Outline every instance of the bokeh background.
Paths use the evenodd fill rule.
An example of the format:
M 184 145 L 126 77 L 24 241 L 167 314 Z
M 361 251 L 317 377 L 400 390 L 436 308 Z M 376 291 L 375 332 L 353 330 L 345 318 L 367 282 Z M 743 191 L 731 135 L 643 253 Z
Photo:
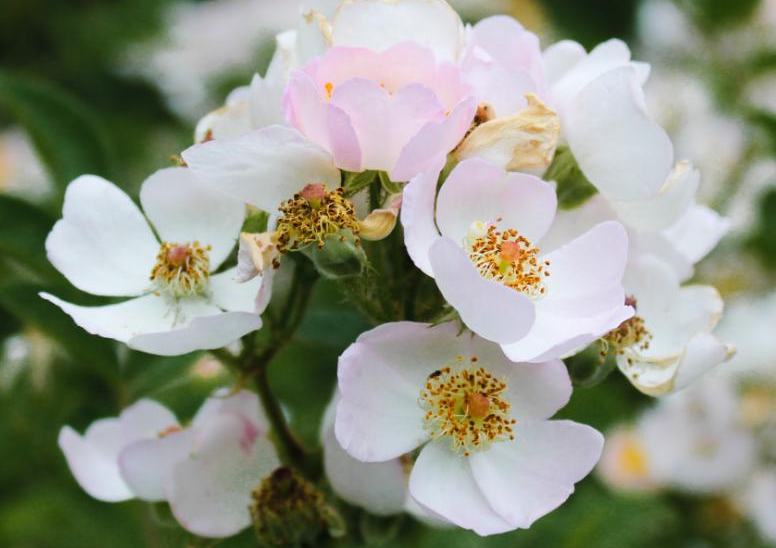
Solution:
M 202 354 L 169 359 L 143 355 L 86 334 L 55 308 L 35 296 L 41 288 L 86 304 L 90 298 L 69 286 L 47 262 L 42 242 L 59 214 L 65 184 L 83 172 L 99 173 L 134 193 L 148 172 L 171 164 L 170 157 L 191 144 L 195 120 L 222 103 L 228 91 L 264 69 L 273 51 L 275 32 L 294 25 L 297 9 L 293 0 L 0 0 L 0 548 L 37 548 L 253 546 L 251 533 L 215 544 L 183 535 L 163 508 L 134 501 L 112 505 L 91 500 L 73 481 L 55 441 L 63 423 L 81 430 L 98 417 L 113 415 L 142 396 L 165 402 L 183 418 L 190 417 L 208 392 L 228 379 L 218 363 Z M 731 396 L 731 420 L 765 456 L 742 473 L 742 485 L 755 474 L 776 471 L 776 143 L 776 1 L 766 0 L 460 0 L 453 3 L 469 22 L 493 13 L 510 13 L 541 35 L 544 47 L 561 38 L 573 38 L 589 48 L 611 37 L 625 38 L 639 58 L 654 64 L 647 91 L 650 110 L 674 137 L 678 158 L 692 158 L 703 174 L 701 199 L 731 219 L 731 233 L 696 272 L 696 279 L 718 286 L 729 306 L 720 329 L 740 354 L 715 378 Z M 460 531 L 436 531 L 409 524 L 400 546 L 516 548 L 776 547 L 776 489 L 754 500 L 743 490 L 714 488 L 714 480 L 743 464 L 729 459 L 705 471 L 709 480 L 701 489 L 669 484 L 637 493 L 604 471 L 585 480 L 569 502 L 528 530 L 486 540 Z M 318 285 L 311 310 L 295 340 L 271 365 L 271 381 L 301 438 L 313 447 L 317 442 L 318 421 L 333 389 L 337 356 L 367 325 L 354 310 L 349 310 L 332 286 Z M 579 386 L 563 415 L 608 432 L 627 424 L 656 406 L 615 374 L 593 387 Z M 365 518 L 360 525 L 375 545 L 394 546 L 389 533 L 397 523 Z M 319 0 L 307 3 L 330 11 L 335 0 Z M 715 444 L 736 444 L 738 438 L 715 437 Z M 681 435 L 665 428 L 665 442 Z

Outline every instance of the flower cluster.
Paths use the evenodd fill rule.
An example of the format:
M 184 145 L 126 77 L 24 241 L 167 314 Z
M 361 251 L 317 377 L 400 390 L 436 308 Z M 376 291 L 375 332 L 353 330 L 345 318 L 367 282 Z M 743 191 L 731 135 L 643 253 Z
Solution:
M 266 381 L 268 361 L 298 326 L 310 287 L 318 277 L 333 279 L 375 325 L 339 356 L 337 393 L 322 421 L 323 466 L 331 488 L 343 500 L 380 516 L 407 511 L 429 524 L 453 524 L 485 536 L 527 527 L 562 504 L 600 459 L 604 438 L 590 426 L 551 418 L 571 398 L 572 382 L 563 360 L 592 349 L 595 361 L 615 363 L 637 390 L 655 397 L 677 391 L 731 356 L 731 349 L 712 334 L 722 312 L 722 300 L 712 287 L 682 284 L 726 231 L 726 221 L 695 200 L 701 174 L 687 161 L 675 162 L 671 140 L 646 111 L 643 89 L 650 67 L 631 60 L 627 45 L 615 39 L 588 51 L 568 40 L 541 50 L 538 37 L 511 18 L 499 15 L 467 27 L 444 0 L 345 0 L 330 20 L 315 10 L 303 14 L 296 30 L 281 34 L 268 74 L 235 91 L 225 106 L 199 122 L 195 144 L 180 154 L 181 167 L 160 170 L 143 183 L 139 198 L 146 217 L 128 196 L 104 179 L 84 175 L 69 186 L 62 216 L 45 244 L 51 261 L 79 290 L 131 300 L 86 308 L 43 294 L 89 332 L 152 354 L 177 355 L 199 350 L 213 350 L 243 383 L 256 381 L 265 414 L 251 393 L 213 396 L 185 429 L 157 403 L 139 401 L 116 418 L 96 422 L 82 438 L 66 427 L 59 439 L 74 475 L 88 493 L 103 500 L 167 500 L 181 526 L 201 536 L 229 536 L 253 523 L 261 537 L 282 545 L 295 532 L 340 534 L 336 516 L 314 484 L 318 475 L 289 429 Z M 287 306 L 263 315 L 268 305 L 282 297 Z M 290 291 L 275 291 L 286 276 L 294 276 Z M 394 279 L 401 270 L 414 270 L 408 281 Z

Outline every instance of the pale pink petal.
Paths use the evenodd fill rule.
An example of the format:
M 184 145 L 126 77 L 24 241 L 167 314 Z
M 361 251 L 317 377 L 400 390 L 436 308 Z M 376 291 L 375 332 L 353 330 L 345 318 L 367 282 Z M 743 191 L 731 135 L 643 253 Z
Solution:
M 484 160 L 475 158 L 461 162 L 452 172 L 439 192 L 436 217 L 441 234 L 457 242 L 463 242 L 474 222 L 492 223 L 504 228 L 514 229 L 534 243 L 539 241 L 552 224 L 557 205 L 556 193 L 550 185 L 534 176 L 520 173 L 507 173 L 501 168 Z
M 415 449 L 428 438 L 423 422 L 423 412 L 417 401 L 429 374 L 450 362 L 468 349 L 467 337 L 457 337 L 457 327 L 450 323 L 431 328 L 425 324 L 400 322 L 382 325 L 362 335 L 340 357 L 338 369 L 340 400 L 337 409 L 335 432 L 340 445 L 352 456 L 364 462 L 379 462 L 396 458 Z
M 419 84 L 407 85 L 391 95 L 376 82 L 363 78 L 352 78 L 334 90 L 331 103 L 346 113 L 356 133 L 362 153 L 362 163 L 364 167 L 375 170 L 386 171 L 392 170 L 405 146 L 429 120 L 444 119 L 444 108 L 431 90 Z
M 164 406 L 154 400 L 142 399 L 123 410 L 119 418 L 122 428 L 122 433 L 126 443 L 141 439 L 156 438 L 161 433 L 179 426 L 178 420 L 172 412 Z
M 476 102 L 474 97 L 469 97 L 458 104 L 443 121 L 433 121 L 426 124 L 410 141 L 404 148 L 396 164 L 390 174 L 391 180 L 400 182 L 409 180 L 419 173 L 429 168 L 438 157 L 452 151 L 461 141 L 469 129 L 476 110 Z
M 471 470 L 476 483 L 489 503 L 502 518 L 516 528 L 528 528 L 538 519 L 560 506 L 574 491 L 574 485 L 591 472 L 601 455 L 604 439 L 600 433 L 587 426 L 568 421 L 531 421 L 516 425 L 514 441 L 492 444 L 488 450 L 472 454 L 470 458 Z
M 229 413 L 220 415 L 207 423 L 198 434 L 191 457 L 177 462 L 165 488 L 172 512 L 182 527 L 198 536 L 220 538 L 234 535 L 251 524 L 249 509 L 252 491 L 260 486 L 263 479 L 279 466 L 278 457 L 270 441 L 247 420 L 238 415 Z
M 550 85 L 554 85 L 574 67 L 578 63 L 587 56 L 584 48 L 576 42 L 569 40 L 562 40 L 546 48 L 543 53 L 543 59 L 547 80 Z
M 63 209 L 63 218 L 57 222 L 46 240 L 46 249 L 49 260 L 76 287 L 92 294 L 110 296 L 136 296 L 146 291 L 150 284 L 149 277 L 159 250 L 159 244 L 139 209 L 125 193 L 107 180 L 91 175 L 84 175 L 72 182 L 66 191 Z
M 330 152 L 337 166 L 348 171 L 361 172 L 363 163 L 360 145 L 348 116 L 339 108 L 325 101 L 319 94 L 311 77 L 301 71 L 295 71 L 291 76 L 283 100 L 284 109 L 288 122 L 295 127 L 310 140 Z
M 678 252 L 692 264 L 699 262 L 714 249 L 731 227 L 730 220 L 720 216 L 718 213 L 703 205 L 696 205 L 688 210 L 686 214 L 664 232 L 665 236 Z
M 226 388 L 222 388 L 215 391 L 202 405 L 192 421 L 195 426 L 201 426 L 211 419 L 222 413 L 229 413 L 238 414 L 245 418 L 262 430 L 268 431 L 270 427 L 269 423 L 260 405 L 258 397 L 254 392 L 243 390 L 236 392 Z
M 464 250 L 449 238 L 440 238 L 432 245 L 429 256 L 435 280 L 443 296 L 456 310 L 467 327 L 485 339 L 505 344 L 517 341 L 526 335 L 530 330 L 535 318 L 534 303 L 525 295 L 495 281 L 485 279 L 479 273 Z
M 470 464 L 471 460 L 452 452 L 446 443 L 430 443 L 423 448 L 411 473 L 409 487 L 412 497 L 423 507 L 460 527 L 472 530 L 482 536 L 512 531 L 515 527 L 499 516 L 486 499 L 474 478 Z
M 149 501 L 165 501 L 164 483 L 171 473 L 174 465 L 181 460 L 188 457 L 194 434 L 193 430 L 181 430 L 157 439 L 148 439 L 137 441 L 127 446 L 121 453 L 118 460 L 122 478 L 139 499 Z
M 191 169 L 181 168 L 167 168 L 156 172 L 144 182 L 140 192 L 140 200 L 146 215 L 154 226 L 160 238 L 167 243 L 189 243 L 197 241 L 203 246 L 210 246 L 210 271 L 216 271 L 235 246 L 245 215 L 245 206 L 242 202 L 209 186 L 200 184 Z
M 64 426 L 59 433 L 58 443 L 65 456 L 71 472 L 80 486 L 93 498 L 106 502 L 117 502 L 132 499 L 134 495 L 120 475 L 117 460 L 117 456 L 121 441 L 121 428 L 117 419 L 104 419 L 93 424 L 85 436 L 81 437 L 71 427 Z M 112 439 L 111 447 L 100 446 L 95 438 Z
M 404 466 L 399 458 L 377 463 L 364 463 L 355 459 L 343 450 L 336 438 L 334 430 L 335 415 L 338 397 L 335 397 L 324 415 L 321 439 L 323 447 L 323 463 L 326 476 L 335 493 L 348 503 L 365 508 L 370 513 L 383 516 L 402 512 L 407 498 L 407 479 Z
M 404 240 L 408 253 L 416 266 L 426 274 L 433 277 L 433 273 L 429 258 L 429 252 L 432 245 L 440 236 L 435 223 L 435 209 L 437 182 L 446 161 L 446 157 L 440 157 L 431 167 L 416 177 L 404 188 L 401 212 L 401 220 L 404 230 Z

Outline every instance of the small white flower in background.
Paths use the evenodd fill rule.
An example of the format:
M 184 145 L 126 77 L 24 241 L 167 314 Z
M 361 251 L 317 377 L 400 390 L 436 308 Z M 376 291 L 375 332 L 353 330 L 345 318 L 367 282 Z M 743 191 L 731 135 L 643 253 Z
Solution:
M 201 349 L 221 348 L 262 326 L 255 303 L 262 281 L 260 277 L 250 283 L 241 285 L 234 281 L 235 269 L 216 273 L 235 245 L 245 214 L 243 203 L 199 185 L 189 169 L 170 168 L 156 172 L 143 183 L 140 200 L 153 228 L 130 198 L 110 182 L 95 176 L 85 175 L 72 182 L 66 193 L 62 219 L 55 225 L 46 242 L 48 259 L 76 287 L 93 295 L 135 297 L 121 303 L 95 307 L 76 306 L 44 293 L 43 297 L 60 307 L 88 332 L 120 341 L 135 349 L 158 355 L 178 355 Z M 154 228 L 162 241 L 156 239 Z
M 341 356 L 338 369 L 340 400 L 336 410 L 335 435 L 341 446 L 353 457 L 366 463 L 393 463 L 420 447 L 420 452 L 409 476 L 409 494 L 420 506 L 454 524 L 486 536 L 526 527 L 564 502 L 573 493 L 574 485 L 589 473 L 600 456 L 604 438 L 592 428 L 569 421 L 547 420 L 566 403 L 571 395 L 571 382 L 561 361 L 533 364 L 510 363 L 498 346 L 471 335 L 457 336 L 458 327 L 450 323 L 435 327 L 407 322 L 386 324 L 364 334 Z
M 770 542 L 776 543 L 776 465 L 772 465 L 768 468 L 764 468 L 753 475 L 746 488 L 737 498 L 737 502 L 754 524 L 762 536 Z
M 629 426 L 621 426 L 611 431 L 607 432 L 604 450 L 596 471 L 600 478 L 611 488 L 618 491 L 637 493 L 650 493 L 658 490 L 663 486 L 655 476 L 649 458 L 645 443 L 638 433 L 637 428 Z
M 451 172 L 436 198 L 436 190 L 441 164 L 416 178 L 405 188 L 402 220 L 408 252 L 418 268 L 435 279 L 444 297 L 457 311 L 466 325 L 480 336 L 501 344 L 506 354 L 514 361 L 541 361 L 559 357 L 587 345 L 632 316 L 634 310 L 626 305 L 622 279 L 627 258 L 627 237 L 622 226 L 615 222 L 604 222 L 585 232 L 579 231 L 572 242 L 550 254 L 541 253 L 542 238 L 552 225 L 556 210 L 556 195 L 549 184 L 531 175 L 508 172 L 483 160 L 464 160 Z
M 698 378 L 732 356 L 734 349 L 717 338 L 712 333 L 722 315 L 723 303 L 717 291 L 711 286 L 692 285 L 680 287 L 678 278 L 670 267 L 653 257 L 646 256 L 639 259 L 630 267 L 624 281 L 626 293 L 636 311 L 634 316 L 604 338 L 604 343 L 615 355 L 619 368 L 636 388 L 648 395 L 658 396 L 687 387 Z
M 18 128 L 11 128 L 0 132 L 0 194 L 7 193 L 30 199 L 39 199 L 45 197 L 52 189 L 52 183 L 40 159 L 26 134 Z
M 263 479 L 280 465 L 272 444 L 267 437 L 268 425 L 255 394 L 245 391 L 233 393 L 221 388 L 206 400 L 188 426 L 182 426 L 171 412 L 163 406 L 151 400 L 141 400 L 124 410 L 118 418 L 101 419 L 92 424 L 82 437 L 67 426 L 60 431 L 59 445 L 77 482 L 92 497 L 108 502 L 117 502 L 137 498 L 148 501 L 168 501 L 175 517 L 184 528 L 201 536 L 220 537 L 234 535 L 251 523 L 249 508 L 252 490 L 258 487 Z

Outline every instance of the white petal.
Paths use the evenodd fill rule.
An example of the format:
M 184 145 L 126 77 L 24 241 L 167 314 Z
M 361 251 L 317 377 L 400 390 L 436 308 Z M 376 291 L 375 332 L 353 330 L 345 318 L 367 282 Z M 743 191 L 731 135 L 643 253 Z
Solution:
M 82 437 L 66 425 L 59 433 L 58 443 L 66 458 L 69 467 L 79 485 L 91 496 L 99 500 L 107 502 L 117 502 L 131 499 L 135 496 L 121 477 L 115 456 L 107 455 L 98 448 L 94 442 L 86 437 Z M 117 419 L 106 419 L 93 424 L 90 428 L 92 435 L 110 436 L 120 440 L 121 436 L 121 429 Z M 100 430 L 106 430 L 100 434 Z
M 322 437 L 324 470 L 334 492 L 347 502 L 364 508 L 372 514 L 381 515 L 397 514 L 403 511 L 407 497 L 407 479 L 402 462 L 398 458 L 378 463 L 364 463 L 353 458 L 341 447 L 335 436 L 334 427 L 337 398 L 334 398 L 324 416 Z
M 550 185 L 534 176 L 521 173 L 507 173 L 501 168 L 482 159 L 471 159 L 460 162 L 450 175 L 439 192 L 436 217 L 441 234 L 458 243 L 463 242 L 474 222 L 495 223 L 500 227 L 515 229 L 532 242 L 538 242 L 551 226 L 557 206 L 556 193 Z
M 638 83 L 636 70 L 630 66 L 608 72 L 587 85 L 573 101 L 563 119 L 567 140 L 582 170 L 591 182 L 610 200 L 631 200 L 647 198 L 657 193 L 668 177 L 673 161 L 673 147 L 667 133 L 644 112 L 643 93 Z
M 198 411 L 192 422 L 196 426 L 201 426 L 219 414 L 228 413 L 238 414 L 247 419 L 261 430 L 268 431 L 270 427 L 269 423 L 260 405 L 257 394 L 245 389 L 235 393 L 230 389 L 222 388 L 215 391 L 203 404 Z
M 259 275 L 246 282 L 238 283 L 235 279 L 237 275 L 237 267 L 211 277 L 209 283 L 213 303 L 222 309 L 231 312 L 239 312 L 262 313 L 267 303 L 266 301 L 260 310 L 257 306 L 257 300 L 266 278 L 266 274 Z
M 445 164 L 445 158 L 440 158 L 433 167 L 413 178 L 403 191 L 403 198 L 401 210 L 401 220 L 404 230 L 404 240 L 408 253 L 416 266 L 429 276 L 433 276 L 429 255 L 431 245 L 440 237 L 434 220 L 437 183 L 441 172 Z
M 171 428 L 180 426 L 174 414 L 164 406 L 152 400 L 146 399 L 141 399 L 123 411 L 119 417 L 125 442 L 129 443 L 140 439 L 150 439 L 157 438 L 159 434 Z
M 235 244 L 245 216 L 244 203 L 200 183 L 188 168 L 168 168 L 156 172 L 145 181 L 140 192 L 140 200 L 146 214 L 156 229 L 161 239 L 169 243 L 188 243 L 197 241 L 204 246 L 211 245 L 210 258 L 210 270 L 215 271 L 227 257 Z
M 400 322 L 385 324 L 362 335 L 340 357 L 338 369 L 339 387 L 341 398 L 337 408 L 335 431 L 339 443 L 350 455 L 364 462 L 378 462 L 393 459 L 411 451 L 429 438 L 423 424 L 423 412 L 417 401 L 429 374 L 450 362 L 468 349 L 467 337 L 457 337 L 457 327 L 450 323 L 431 328 L 426 324 Z
M 515 428 L 515 441 L 494 444 L 486 451 L 475 453 L 470 457 L 472 472 L 478 486 L 490 504 L 502 518 L 514 527 L 528 528 L 538 519 L 560 506 L 574 492 L 574 484 L 584 478 L 593 468 L 600 458 L 604 440 L 602 435 L 590 427 L 569 421 L 542 421 L 520 424 Z
M 127 344 L 131 348 L 152 354 L 167 356 L 181 355 L 198 350 L 209 350 L 223 347 L 233 343 L 248 334 L 261 328 L 262 324 L 260 316 L 256 314 L 243 312 L 226 312 L 208 316 L 195 317 L 187 327 L 180 329 L 139 335 L 129 340 Z
M 58 221 L 46 240 L 46 248 L 49 260 L 77 288 L 96 295 L 117 296 L 134 296 L 143 293 L 149 286 L 149 277 L 159 250 L 159 245 L 141 212 L 128 196 L 113 184 L 97 176 L 83 175 L 69 185 L 65 195 L 62 220 Z
M 297 131 L 279 126 L 271 126 L 235 139 L 216 140 L 193 146 L 182 153 L 183 158 L 200 181 L 237 199 L 272 213 L 276 211 L 282 202 L 291 198 L 309 183 L 324 183 L 331 189 L 340 186 L 340 172 L 334 165 L 330 155 L 318 146 L 302 137 Z
M 422 450 L 415 464 L 410 479 L 410 493 L 419 504 L 462 528 L 473 530 L 480 535 L 497 534 L 513 530 L 515 527 L 499 516 L 484 497 L 473 476 L 470 466 L 471 460 L 451 452 L 446 443 L 429 443 Z
M 400 2 L 389 0 L 346 0 L 340 6 L 334 16 L 332 24 L 332 40 L 334 46 L 356 46 L 381 51 L 399 43 L 411 41 L 432 48 L 439 60 L 454 61 L 458 59 L 463 41 L 463 26 L 457 13 L 443 0 L 404 0 Z
M 730 220 L 722 217 L 714 211 L 702 205 L 697 205 L 690 208 L 682 218 L 664 232 L 665 236 L 678 252 L 692 264 L 697 263 L 713 250 L 730 228 Z
M 587 55 L 584 48 L 576 42 L 569 40 L 563 40 L 548 47 L 543 53 L 543 59 L 547 81 L 551 85 L 556 83 Z
M 183 430 L 158 439 L 151 439 L 141 440 L 131 444 L 122 451 L 119 457 L 119 465 L 122 478 L 139 499 L 149 501 L 165 501 L 164 483 L 171 473 L 174 465 L 181 460 L 188 457 L 194 434 L 192 430 Z
M 449 238 L 439 238 L 430 251 L 430 260 L 436 282 L 443 296 L 456 310 L 467 327 L 485 339 L 505 344 L 518 341 L 528 333 L 535 320 L 534 304 L 527 296 L 495 281 L 485 279 L 479 273 L 464 250 Z
M 212 538 L 220 538 L 234 535 L 251 524 L 249 506 L 251 502 L 251 492 L 280 464 L 274 448 L 267 438 L 245 419 L 235 414 L 222 414 L 207 423 L 199 434 L 191 458 L 180 461 L 175 467 L 166 488 L 167 496 L 174 515 L 183 527 L 196 535 Z
M 621 219 L 625 224 L 638 230 L 660 231 L 673 225 L 682 217 L 693 202 L 700 183 L 700 172 L 688 162 L 680 162 L 671 174 L 665 184 L 655 196 L 644 200 L 621 202 L 613 202 L 613 206 Z

